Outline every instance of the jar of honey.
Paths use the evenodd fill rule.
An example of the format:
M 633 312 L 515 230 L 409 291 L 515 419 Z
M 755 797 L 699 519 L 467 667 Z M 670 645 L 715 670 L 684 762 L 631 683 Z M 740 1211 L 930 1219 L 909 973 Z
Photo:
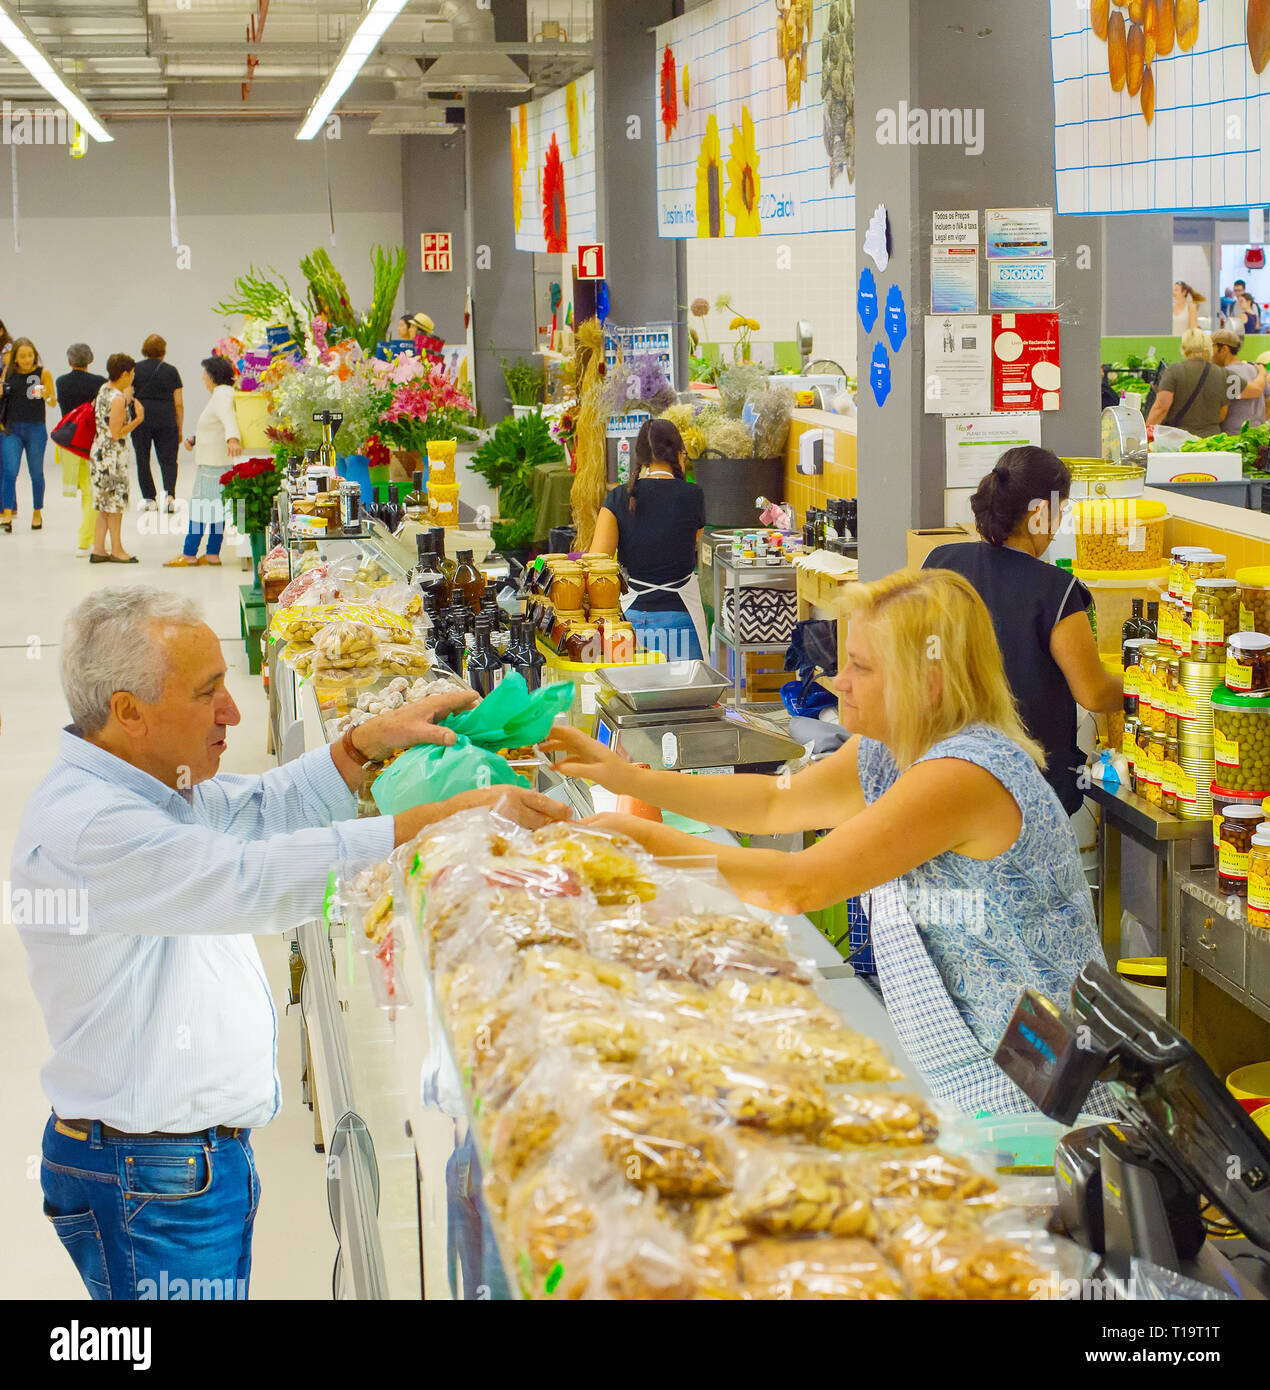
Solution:
M 621 573 L 617 561 L 599 557 L 588 567 L 585 578 L 587 601 L 593 615 L 599 610 L 611 610 L 619 607 L 621 595 Z
M 550 596 L 558 611 L 579 611 L 583 609 L 586 593 L 584 573 L 581 565 L 575 562 L 567 562 L 553 566 L 553 575 L 550 592 Z

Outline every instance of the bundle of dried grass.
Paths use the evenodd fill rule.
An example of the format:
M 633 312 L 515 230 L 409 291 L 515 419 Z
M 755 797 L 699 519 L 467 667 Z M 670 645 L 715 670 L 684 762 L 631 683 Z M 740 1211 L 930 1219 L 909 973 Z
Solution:
M 578 405 L 574 452 L 576 471 L 571 490 L 572 517 L 576 532 L 575 546 L 582 551 L 587 550 L 592 542 L 598 513 L 607 491 L 606 430 L 608 414 L 604 406 L 604 367 L 603 330 L 599 319 L 591 318 L 576 329 L 576 353 L 578 388 Z

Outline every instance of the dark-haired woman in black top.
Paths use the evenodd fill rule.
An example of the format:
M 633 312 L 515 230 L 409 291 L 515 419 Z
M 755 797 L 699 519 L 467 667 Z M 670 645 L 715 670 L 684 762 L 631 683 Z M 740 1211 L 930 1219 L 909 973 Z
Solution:
M 590 552 L 616 556 L 626 571 L 631 591 L 623 599 L 625 614 L 645 648 L 660 651 L 667 660 L 703 659 L 707 643 L 704 613 L 696 574 L 699 537 L 704 526 L 704 495 L 700 487 L 684 479 L 684 445 L 678 429 L 667 420 L 653 419 L 643 425 L 633 452 L 631 481 L 609 491 L 599 513 Z
M 991 614 L 1009 682 L 1028 732 L 1042 745 L 1047 756 L 1046 777 L 1070 815 L 1082 808 L 1083 796 L 1073 769 L 1085 760 L 1077 745 L 1076 704 L 1094 713 L 1121 709 L 1122 681 L 1104 672 L 1087 613 L 1093 598 L 1078 578 L 1041 559 L 1059 530 L 1072 476 L 1063 461 L 1046 449 L 1030 446 L 1007 450 L 980 483 L 970 502 L 983 543 L 959 543 L 935 548 L 922 567 L 954 570 L 976 588 Z

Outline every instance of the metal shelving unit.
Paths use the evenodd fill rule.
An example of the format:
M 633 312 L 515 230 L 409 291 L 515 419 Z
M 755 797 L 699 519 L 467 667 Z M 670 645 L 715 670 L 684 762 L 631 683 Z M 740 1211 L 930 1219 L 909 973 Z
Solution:
M 784 654 L 788 647 L 788 639 L 775 643 L 750 643 L 738 641 L 735 633 L 727 634 L 722 627 L 726 592 L 731 592 L 734 627 L 739 628 L 742 595 L 745 588 L 781 589 L 796 594 L 797 573 L 792 565 L 762 566 L 736 565 L 733 560 L 731 546 L 714 549 L 712 565 L 714 617 L 711 633 L 711 662 L 717 669 L 726 670 L 722 655 L 730 651 L 733 659 L 733 705 L 777 704 L 780 701 L 741 699 L 745 676 L 746 656 Z

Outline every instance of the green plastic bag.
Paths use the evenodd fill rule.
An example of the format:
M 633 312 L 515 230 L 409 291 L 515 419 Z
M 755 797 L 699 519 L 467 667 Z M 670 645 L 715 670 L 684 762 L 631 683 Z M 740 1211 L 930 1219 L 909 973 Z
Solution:
M 420 745 L 402 754 L 373 782 L 371 794 L 381 814 L 393 815 L 422 804 L 439 802 L 457 794 L 483 787 L 506 785 L 528 787 L 529 783 L 513 771 L 504 759 L 460 736 L 452 746 Z
M 546 685 L 531 694 L 523 678 L 514 672 L 506 676 L 490 695 L 475 708 L 452 715 L 440 722 L 493 754 L 505 748 L 518 748 L 534 744 L 547 737 L 556 716 L 571 710 L 575 692 L 573 682 L 563 682 Z
M 476 708 L 451 715 L 439 723 L 455 732 L 458 740 L 453 746 L 421 745 L 402 754 L 374 781 L 371 794 L 381 814 L 389 815 L 475 789 L 501 785 L 530 786 L 498 754 L 501 749 L 526 747 L 547 738 L 556 716 L 571 709 L 575 693 L 573 682 L 552 683 L 530 694 L 523 677 L 513 671 Z

